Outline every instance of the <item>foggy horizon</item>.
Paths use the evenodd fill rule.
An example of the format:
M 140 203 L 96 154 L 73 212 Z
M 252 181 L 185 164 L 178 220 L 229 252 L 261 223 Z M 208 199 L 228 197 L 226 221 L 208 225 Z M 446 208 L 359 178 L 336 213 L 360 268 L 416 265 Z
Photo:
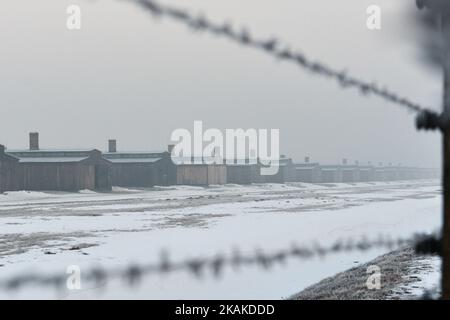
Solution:
M 385 163 L 430 167 L 440 167 L 440 134 L 416 131 L 414 115 L 375 96 L 364 97 L 355 89 L 342 90 L 337 83 L 268 57 L 259 52 L 201 32 L 195 32 L 163 18 L 157 20 L 130 1 L 98 1 L 78 1 L 83 13 L 81 31 L 68 31 L 65 26 L 67 1 L 48 0 L 38 3 L 4 0 L 7 14 L 0 22 L 2 33 L 2 98 L 0 140 L 8 149 L 26 149 L 28 145 L 28 132 L 39 131 L 41 149 L 68 149 L 91 148 L 106 150 L 108 139 L 117 139 L 119 151 L 166 150 L 171 132 L 178 128 L 192 129 L 194 120 L 202 120 L 207 128 L 280 129 L 280 152 L 299 163 L 308 155 L 313 163 L 340 164 L 345 157 L 350 164 Z M 171 0 L 161 2 L 179 5 L 193 13 L 202 13 L 217 22 L 231 21 L 237 28 L 244 26 L 260 38 L 279 37 L 292 49 L 299 49 L 309 58 L 323 62 L 335 68 L 347 69 L 349 74 L 387 87 L 426 106 L 439 108 L 441 104 L 441 74 L 420 61 L 420 44 L 408 22 L 411 1 L 378 1 L 383 7 L 382 30 L 371 31 L 366 28 L 366 8 L 372 2 L 352 0 L 345 7 L 323 0 L 312 3 L 282 0 L 274 7 L 272 1 L 226 1 L 197 0 L 188 2 Z
M 450 42 L 450 0 L 313 0 L 97 0 L 3 0 L 0 24 L 0 102 L 0 300 L 112 300 L 112 308 L 98 305 L 103 318 L 107 310 L 130 317 L 142 307 L 155 319 L 221 319 L 236 318 L 298 319 L 306 305 L 316 312 L 337 310 L 341 304 L 323 308 L 302 301 L 450 300 Z M 141 301 L 124 307 L 118 300 Z M 345 314 L 354 313 L 344 304 Z

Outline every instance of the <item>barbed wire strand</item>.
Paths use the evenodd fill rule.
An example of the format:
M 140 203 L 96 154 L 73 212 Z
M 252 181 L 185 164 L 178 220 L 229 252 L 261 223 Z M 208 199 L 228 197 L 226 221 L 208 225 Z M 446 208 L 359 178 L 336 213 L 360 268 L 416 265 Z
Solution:
M 256 39 L 247 28 L 242 28 L 239 32 L 228 22 L 222 24 L 213 22 L 203 15 L 195 15 L 186 10 L 168 5 L 162 4 L 152 0 L 131 0 L 151 12 L 156 17 L 167 17 L 185 25 L 191 29 L 201 31 L 205 31 L 217 36 L 224 37 L 246 47 L 252 47 L 272 56 L 279 60 L 287 61 L 295 64 L 304 69 L 316 74 L 336 80 L 343 89 L 348 88 L 356 88 L 364 95 L 372 94 L 378 96 L 387 101 L 404 107 L 413 112 L 420 112 L 430 109 L 399 95 L 385 87 L 381 87 L 374 82 L 368 82 L 349 75 L 346 70 L 337 70 L 332 68 L 321 62 L 310 60 L 303 53 L 289 49 L 287 45 L 282 45 L 282 41 L 275 37 L 264 40 Z
M 363 252 L 375 248 L 386 248 L 390 250 L 404 246 L 414 246 L 419 254 L 434 253 L 436 248 L 434 244 L 438 241 L 435 236 L 425 235 L 416 235 L 411 238 L 400 238 L 396 239 L 380 236 L 372 241 L 364 237 L 356 241 L 351 239 L 339 240 L 328 246 L 323 246 L 317 243 L 309 246 L 301 246 L 294 244 L 287 248 L 268 253 L 261 249 L 257 249 L 254 253 L 244 254 L 239 250 L 235 248 L 230 255 L 219 254 L 202 258 L 191 258 L 176 262 L 172 262 L 167 251 L 162 251 L 159 262 L 139 265 L 135 264 L 122 268 L 114 269 L 94 268 L 82 273 L 84 276 L 81 281 L 101 286 L 109 280 L 116 279 L 121 279 L 131 286 L 139 284 L 144 277 L 155 276 L 161 276 L 177 272 L 185 271 L 197 278 L 201 278 L 208 273 L 218 279 L 222 275 L 225 267 L 230 267 L 236 272 L 245 267 L 256 266 L 268 271 L 276 265 L 285 265 L 290 258 L 304 261 L 314 258 L 323 258 L 329 255 L 342 252 L 347 253 L 353 251 Z M 0 281 L 0 290 L 15 291 L 24 287 L 33 285 L 54 287 L 57 291 L 63 289 L 66 283 L 68 275 L 63 273 L 46 275 L 35 273 L 16 276 Z

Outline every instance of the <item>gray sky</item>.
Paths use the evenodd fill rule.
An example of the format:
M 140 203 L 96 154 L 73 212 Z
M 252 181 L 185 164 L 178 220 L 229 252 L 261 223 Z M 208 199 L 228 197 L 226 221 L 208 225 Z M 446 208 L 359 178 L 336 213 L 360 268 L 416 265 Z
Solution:
M 72 1 L 50 0 L 32 1 L 22 0 L 3 0 L 0 24 L 0 142 L 10 148 L 28 147 L 28 131 L 40 131 L 42 148 L 83 147 L 107 148 L 107 138 L 116 138 L 120 150 L 164 149 L 174 128 L 192 128 L 194 120 L 203 120 L 205 127 L 226 128 L 280 128 L 281 152 L 301 161 L 307 154 L 315 161 L 326 163 L 340 162 L 342 158 L 376 163 L 380 161 L 436 167 L 440 162 L 440 134 L 417 132 L 414 126 L 414 116 L 401 108 L 375 97 L 364 97 L 354 90 L 342 90 L 335 82 L 308 73 L 290 64 L 278 62 L 262 53 L 205 34 L 192 32 L 169 20 L 156 21 L 138 6 L 125 0 Z M 164 3 L 177 4 L 196 13 L 202 13 L 219 22 L 229 20 L 237 26 L 246 26 L 259 37 L 279 36 L 294 49 L 302 50 L 308 57 L 320 60 L 338 69 L 347 69 L 353 75 L 385 85 L 399 93 L 426 105 L 439 107 L 441 98 L 441 74 L 428 68 L 417 59 L 421 51 L 415 30 L 407 21 L 408 14 L 416 5 L 414 0 L 349 0 L 343 1 L 321 0 L 190 0 L 160 0 Z M 66 9 L 69 4 L 79 4 L 82 10 L 82 29 L 77 31 L 66 30 Z M 382 31 L 369 31 L 366 27 L 366 9 L 372 3 L 382 7 Z

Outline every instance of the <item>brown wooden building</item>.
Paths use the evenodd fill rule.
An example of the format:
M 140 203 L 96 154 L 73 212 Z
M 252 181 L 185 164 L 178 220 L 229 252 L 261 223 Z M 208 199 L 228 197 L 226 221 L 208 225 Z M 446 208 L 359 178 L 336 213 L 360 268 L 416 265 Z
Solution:
M 205 163 L 204 159 L 199 157 L 197 158 L 192 157 L 188 159 L 179 158 L 171 159 L 174 164 L 175 180 L 177 185 L 190 185 L 197 186 L 220 185 L 227 183 L 227 167 L 224 163 L 214 164 Z
M 191 185 L 198 186 L 219 185 L 227 183 L 227 169 L 226 165 L 220 164 L 180 164 L 176 166 L 176 183 L 179 185 Z
M 77 191 L 85 189 L 104 191 L 111 191 L 110 162 L 104 158 L 99 150 L 39 150 L 38 133 L 30 133 L 30 150 L 16 150 L 12 151 L 8 150 L 6 154 L 18 159 L 18 167 L 14 179 L 18 185 L 18 189 L 25 190 L 58 191 Z

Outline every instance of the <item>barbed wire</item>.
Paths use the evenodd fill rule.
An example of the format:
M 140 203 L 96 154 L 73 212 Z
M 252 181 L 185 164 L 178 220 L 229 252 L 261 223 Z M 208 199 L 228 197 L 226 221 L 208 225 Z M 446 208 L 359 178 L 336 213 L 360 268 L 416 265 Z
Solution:
M 126 268 L 108 269 L 99 267 L 88 270 L 85 274 L 83 281 L 91 282 L 99 286 L 105 284 L 107 280 L 121 279 L 130 285 L 136 285 L 145 277 L 163 275 L 184 271 L 198 278 L 208 273 L 219 279 L 226 267 L 230 267 L 237 271 L 243 267 L 254 266 L 269 270 L 278 265 L 285 265 L 289 259 L 295 259 L 303 261 L 315 258 L 323 258 L 332 254 L 355 251 L 364 252 L 371 249 L 380 248 L 392 249 L 404 246 L 413 246 L 418 254 L 433 254 L 441 252 L 441 240 L 434 236 L 424 235 L 417 235 L 411 238 L 393 239 L 389 237 L 381 237 L 371 241 L 366 238 L 355 241 L 351 239 L 339 240 L 328 246 L 323 246 L 317 243 L 310 246 L 299 246 L 294 244 L 287 248 L 269 253 L 261 249 L 249 254 L 244 254 L 236 248 L 230 255 L 220 254 L 203 258 L 191 258 L 178 262 L 172 262 L 167 251 L 163 251 L 157 263 L 130 265 Z M 349 75 L 346 70 L 340 70 L 334 69 L 321 62 L 311 60 L 302 53 L 283 46 L 278 38 L 272 38 L 265 40 L 256 39 L 245 27 L 239 32 L 229 23 L 220 24 L 214 23 L 204 16 L 195 16 L 187 11 L 167 5 L 163 5 L 153 0 L 132 0 L 147 9 L 155 16 L 166 16 L 184 24 L 194 30 L 206 31 L 217 36 L 222 36 L 241 45 L 255 48 L 280 60 L 291 62 L 313 73 L 336 80 L 344 88 L 356 88 L 364 95 L 373 94 L 395 104 L 400 105 L 414 112 L 418 112 L 422 115 L 418 121 L 418 127 L 429 129 L 441 126 L 442 119 L 432 111 L 377 84 L 365 81 Z M 5 280 L 0 280 L 0 290 L 18 290 L 26 286 L 35 285 L 52 287 L 59 289 L 63 288 L 67 280 L 68 274 L 52 274 L 30 273 L 9 278 Z
M 323 258 L 332 254 L 355 251 L 364 252 L 370 249 L 381 248 L 386 248 L 390 250 L 404 246 L 411 246 L 422 249 L 420 254 L 433 253 L 434 235 L 416 235 L 411 238 L 400 238 L 396 239 L 380 236 L 376 239 L 370 240 L 365 237 L 355 241 L 351 239 L 339 240 L 328 246 L 323 246 L 317 243 L 310 246 L 301 246 L 294 244 L 287 248 L 269 253 L 259 249 L 249 254 L 244 254 L 236 248 L 230 255 L 218 254 L 209 257 L 199 258 L 191 258 L 176 262 L 172 262 L 167 251 L 162 251 L 158 262 L 140 265 L 136 264 L 123 268 L 114 269 L 94 268 L 81 273 L 85 275 L 81 281 L 101 286 L 106 284 L 106 280 L 121 279 L 131 286 L 139 283 L 144 277 L 165 275 L 171 273 L 185 271 L 199 279 L 208 273 L 216 278 L 220 277 L 226 267 L 231 267 L 234 271 L 238 271 L 242 268 L 250 266 L 256 266 L 268 271 L 277 265 L 285 265 L 289 259 L 295 259 L 303 261 L 315 258 Z M 62 289 L 66 283 L 68 274 L 56 274 L 46 275 L 36 273 L 16 276 L 0 281 L 0 290 L 12 291 L 33 285 L 54 287 L 56 289 Z
M 152 0 L 131 0 L 151 12 L 156 17 L 162 16 L 170 18 L 185 25 L 193 30 L 206 31 L 214 35 L 224 37 L 234 42 L 244 46 L 255 48 L 280 60 L 287 61 L 294 63 L 300 67 L 316 74 L 336 80 L 343 89 L 348 88 L 357 88 L 364 95 L 371 94 L 375 95 L 395 104 L 405 107 L 409 110 L 415 112 L 419 112 L 430 109 L 399 95 L 385 87 L 381 87 L 373 82 L 368 82 L 349 75 L 346 70 L 340 70 L 334 69 L 321 62 L 311 60 L 299 51 L 290 50 L 287 45 L 281 45 L 282 41 L 277 38 L 271 38 L 264 40 L 256 39 L 245 27 L 238 31 L 229 22 L 222 24 L 213 22 L 203 15 L 196 16 L 185 10 L 168 5 L 162 4 Z

